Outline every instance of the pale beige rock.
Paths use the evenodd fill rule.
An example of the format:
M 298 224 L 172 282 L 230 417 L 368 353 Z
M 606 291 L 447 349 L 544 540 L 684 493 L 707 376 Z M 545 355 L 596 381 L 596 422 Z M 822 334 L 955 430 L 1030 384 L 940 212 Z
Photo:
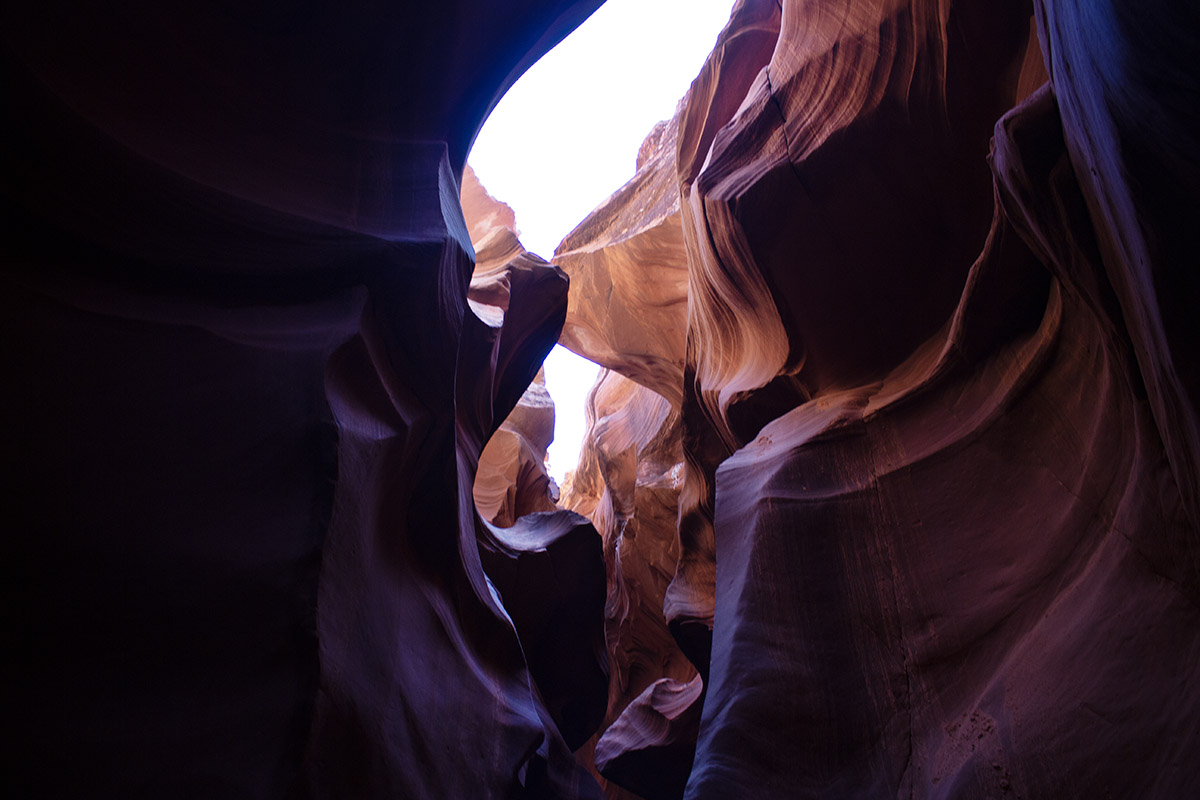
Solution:
M 694 668 L 673 641 L 662 612 L 664 596 L 679 557 L 676 531 L 677 501 L 682 475 L 679 415 L 665 398 L 613 371 L 604 370 L 589 396 L 588 427 L 579 466 L 564 485 L 562 505 L 589 517 L 602 536 L 608 575 L 608 594 L 605 612 L 610 671 L 609 705 L 604 727 L 614 723 L 631 702 L 658 680 L 669 679 L 685 684 L 697 676 Z M 625 796 L 611 786 L 609 798 Z
M 674 120 L 658 124 L 641 146 L 636 176 L 587 217 L 557 248 L 553 259 L 571 278 L 567 318 L 560 344 L 657 392 L 678 408 L 682 398 L 688 272 L 679 217 L 679 196 L 675 179 L 675 125 Z
M 555 408 L 544 383 L 544 372 L 539 371 L 538 376 L 521 397 L 518 404 L 486 445 L 481 456 L 473 492 L 476 506 L 483 518 L 500 527 L 509 527 L 520 517 L 530 513 L 555 510 L 559 491 L 545 471 L 545 453 L 553 437 Z
M 554 436 L 554 404 L 545 387 L 544 374 L 540 369 L 534 382 L 523 393 L 516 406 L 487 443 L 482 453 L 473 489 L 475 504 L 481 516 L 493 525 L 510 528 L 519 517 L 532 513 L 555 510 L 559 488 L 545 470 L 546 451 Z M 515 273 L 549 268 L 545 261 L 524 249 L 517 236 L 515 215 L 510 206 L 489 195 L 468 165 L 464 173 L 461 196 L 464 215 L 476 254 L 476 264 L 468 291 L 468 299 L 472 312 L 493 327 L 499 327 L 509 306 L 509 297 Z

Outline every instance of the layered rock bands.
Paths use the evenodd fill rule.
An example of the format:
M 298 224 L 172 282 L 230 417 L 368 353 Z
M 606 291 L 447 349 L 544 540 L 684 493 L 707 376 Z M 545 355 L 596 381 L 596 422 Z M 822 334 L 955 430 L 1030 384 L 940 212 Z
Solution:
M 16 747 L 7 779 L 18 797 L 583 798 L 1180 798 L 1200 794 L 1200 375 L 1189 316 L 1200 301 L 1194 262 L 1200 247 L 1200 21 L 1185 3 L 1054 0 L 741 0 L 674 116 L 649 132 L 633 177 L 562 242 L 550 264 L 520 247 L 512 211 L 485 193 L 465 166 L 466 151 L 491 107 L 518 75 L 599 5 L 598 0 L 269 6 L 204 2 L 96 4 L 46 0 L 0 11 L 5 123 L 0 328 L 4 546 L 15 672 L 6 695 Z M 591 395 L 582 461 L 560 490 L 544 471 L 554 412 L 538 370 L 556 339 L 605 367 Z
M 646 137 L 633 178 L 564 240 L 553 258 L 573 280 L 562 343 L 608 368 L 592 394 L 590 441 L 563 500 L 590 517 L 604 538 L 610 584 L 606 623 L 613 672 L 606 725 L 594 751 L 601 775 L 642 797 L 1178 797 L 1200 790 L 1200 533 L 1195 349 L 1181 310 L 1200 299 L 1193 269 L 1199 190 L 1194 14 L 1157 5 L 1143 15 L 1112 4 L 742 0 L 675 114 Z M 621 635 L 667 628 L 674 642 Z
M 570 753 L 590 737 L 605 713 L 603 552 L 591 524 L 572 512 L 544 510 L 505 530 L 479 517 L 472 495 L 480 452 L 529 387 L 560 331 L 566 307 L 567 278 L 543 261 L 482 243 L 478 265 L 459 199 L 466 150 L 488 111 L 511 81 L 600 4 L 530 0 L 515 3 L 351 4 L 278 8 L 252 3 L 8 4 L 2 13 L 5 125 L 2 319 L 4 558 L 16 573 L 5 606 L 15 618 L 8 722 L 19 749 L 5 780 L 21 797 L 599 798 L 600 787 Z

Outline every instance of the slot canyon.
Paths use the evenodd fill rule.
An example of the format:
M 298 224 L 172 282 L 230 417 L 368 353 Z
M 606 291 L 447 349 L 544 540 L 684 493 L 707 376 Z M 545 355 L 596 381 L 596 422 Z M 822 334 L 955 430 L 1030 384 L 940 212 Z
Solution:
M 673 116 L 646 132 L 633 175 L 547 254 L 526 251 L 513 210 L 477 179 L 466 158 L 488 114 L 518 77 L 601 6 L 601 0 L 264 3 L 45 0 L 4 6 L 3 291 L 3 483 L 9 627 L 9 797 L 606 800 L 809 798 L 1183 798 L 1200 796 L 1200 342 L 1187 321 L 1200 307 L 1200 7 L 1161 0 L 740 0 Z M 545 469 L 556 414 L 541 367 L 556 342 L 600 365 L 579 462 L 559 487 Z

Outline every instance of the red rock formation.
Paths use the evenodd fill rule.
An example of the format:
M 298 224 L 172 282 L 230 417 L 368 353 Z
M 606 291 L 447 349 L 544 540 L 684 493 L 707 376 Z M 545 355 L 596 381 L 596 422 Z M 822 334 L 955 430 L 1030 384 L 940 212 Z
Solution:
M 573 279 L 562 344 L 607 367 L 589 396 L 589 425 L 579 465 L 564 487 L 562 504 L 588 516 L 604 538 L 609 588 L 606 621 L 611 676 L 608 711 L 596 749 L 596 765 L 602 773 L 644 797 L 677 796 L 686 780 L 699 712 L 698 702 L 684 715 L 685 725 L 664 725 L 652 732 L 643 727 L 648 719 L 665 719 L 654 705 L 665 695 L 695 699 L 702 684 L 695 680 L 695 669 L 670 636 L 663 612 L 664 597 L 679 558 L 677 527 L 679 494 L 684 474 L 680 435 L 686 317 L 687 259 L 684 247 L 675 174 L 676 125 L 673 120 L 655 127 L 640 147 L 635 177 L 572 231 L 557 249 L 554 259 Z M 632 796 L 609 784 L 609 800 Z
M 5 125 L 3 313 L 5 558 L 25 578 L 11 607 L 22 632 L 19 697 L 10 722 L 30 752 L 7 776 L 20 796 L 594 797 L 599 790 L 567 750 L 595 728 L 604 705 L 604 675 L 594 658 L 603 596 L 600 544 L 587 522 L 564 511 L 500 533 L 478 521 L 470 493 L 482 445 L 516 403 L 560 331 L 566 279 L 542 263 L 505 267 L 509 301 L 502 325 L 482 320 L 467 305 L 473 253 L 458 203 L 459 176 L 470 141 L 504 87 L 599 3 L 526 1 L 498 6 L 463 1 L 434 7 L 367 3 L 277 11 L 253 4 L 7 4 L 2 12 L 4 100 L 19 113 Z
M 562 505 L 589 517 L 603 538 L 609 588 L 605 605 L 606 635 L 610 674 L 607 710 L 601 730 L 608 729 L 631 705 L 649 701 L 649 696 L 641 697 L 651 685 L 667 680 L 684 684 L 696 674 L 694 668 L 674 644 L 662 613 L 663 596 L 677 563 L 676 504 L 682 468 L 679 444 L 679 417 L 665 398 L 617 373 L 605 369 L 589 396 L 587 432 L 579 465 L 564 486 Z M 597 767 L 607 775 L 608 757 L 615 752 L 602 736 L 596 748 Z M 634 774 L 619 784 L 642 790 Z M 609 798 L 628 796 L 610 788 Z M 657 781 L 671 781 L 671 776 L 659 774 Z
M 687 662 L 673 650 L 661 614 L 662 597 L 676 562 L 675 509 L 681 471 L 677 417 L 665 399 L 614 372 L 604 372 L 589 397 L 589 433 L 580 462 L 562 504 L 590 516 L 604 537 L 610 576 L 607 614 L 610 624 L 608 636 L 612 648 L 614 689 L 618 698 L 610 709 L 612 715 L 653 681 L 664 675 L 686 679 L 692 674 Z
M 517 237 L 512 209 L 488 195 L 468 167 L 463 178 L 462 208 L 478 252 L 467 299 L 472 311 L 468 328 L 476 333 L 460 353 L 459 386 L 473 388 L 476 414 L 459 419 L 460 456 L 478 457 L 472 500 L 483 518 L 476 532 L 484 567 L 516 629 L 541 702 L 567 745 L 573 750 L 587 742 L 605 715 L 608 680 L 602 628 L 596 624 L 604 610 L 605 582 L 599 536 L 583 516 L 556 507 L 557 490 L 545 470 L 545 455 L 554 431 L 554 407 L 544 385 L 540 364 L 565 317 L 567 282 L 562 271 L 523 249 Z M 497 428 L 494 420 L 507 409 L 512 409 Z M 559 778 L 556 791 L 565 791 Z
M 489 440 L 481 455 L 473 493 L 476 506 L 483 518 L 500 527 L 509 527 L 519 518 L 527 514 L 555 510 L 559 494 L 557 486 L 546 472 L 545 461 L 547 448 L 553 439 L 555 405 L 545 387 L 544 374 L 540 372 L 521 397 L 517 405 Z
M 636 176 L 583 221 L 557 247 L 553 260 L 571 276 L 573 285 L 561 343 L 568 348 L 657 392 L 676 407 L 680 405 L 685 344 L 683 324 L 687 299 L 687 265 L 679 219 L 679 196 L 674 176 L 675 125 L 673 121 L 654 128 L 641 147 Z
M 1186 754 L 1198 746 L 1200 551 L 1197 545 L 1197 381 L 1182 309 L 1200 299 L 1192 274 L 1178 267 L 1195 250 L 1197 194 L 1195 104 L 1182 100 L 1198 83 L 1175 12 L 1157 7 L 1142 15 L 1060 1 L 1029 3 L 742 2 L 675 116 L 646 140 L 635 177 L 559 248 L 574 290 L 563 341 L 660 392 L 668 371 L 643 367 L 668 360 L 604 320 L 637 320 L 655 348 L 687 335 L 678 406 L 686 468 L 679 504 L 680 563 L 664 599 L 672 631 L 705 680 L 704 690 L 663 677 L 630 704 L 597 745 L 596 759 L 606 777 L 657 798 L 685 793 L 670 779 L 693 755 L 679 744 L 699 735 L 685 796 L 1151 796 L 1187 796 L 1200 789 L 1200 772 Z M 628 241 L 672 241 L 678 224 L 688 263 L 687 319 L 642 314 L 646 297 L 620 289 L 614 273 L 659 280 Z M 663 186 L 672 135 L 680 212 Z
M 531 513 L 556 510 L 559 490 L 545 470 L 546 451 L 553 439 L 555 419 L 553 402 L 545 388 L 544 377 L 541 370 L 521 396 L 516 406 L 489 440 L 481 455 L 473 492 L 476 507 L 485 520 L 500 527 L 510 527 L 520 517 Z M 462 207 L 476 255 L 475 268 L 468 291 L 468 300 L 479 317 L 500 323 L 509 306 L 513 272 L 545 271 L 546 261 L 525 251 L 517 236 L 515 216 L 511 208 L 489 195 L 468 165 L 462 182 Z
M 826 394 L 776 420 L 720 467 L 717 479 L 717 609 L 710 680 L 689 796 L 721 796 L 728 791 L 820 793 L 835 785 L 848 794 L 1087 796 L 1098 794 L 1176 796 L 1196 784 L 1195 768 L 1183 765 L 1196 714 L 1194 576 L 1171 559 L 1187 551 L 1187 521 L 1154 498 L 1170 483 L 1146 406 L 1132 386 L 1129 351 L 1104 312 L 1082 204 L 1064 159 L 1050 159 L 1058 119 L 1045 89 L 997 127 L 998 188 L 1004 203 L 949 326 L 879 382 Z M 797 738 L 787 749 L 767 745 L 760 732 L 784 725 Z M 1011 203 L 1044 191 L 1045 201 L 1015 217 Z M 1132 670 L 1141 674 L 1135 693 L 1126 682 Z M 1134 764 L 1112 757 L 1135 752 Z
M 742 0 L 674 118 L 655 129 L 638 155 L 638 175 L 563 243 L 560 269 L 522 252 L 508 211 L 468 180 L 460 209 L 459 177 L 470 141 L 502 88 L 595 6 L 595 2 L 304 5 L 285 17 L 259 5 L 124 3 L 119 9 L 52 1 L 4 7 L 0 63 L 10 115 L 0 156 L 6 221 L 0 277 L 4 513 L 19 661 L 10 721 L 23 749 L 9 777 L 20 796 L 599 797 L 580 760 L 646 797 L 1190 797 L 1200 793 L 1200 378 L 1188 319 L 1200 296 L 1191 262 L 1200 246 L 1197 14 L 1179 4 L 1064 0 Z M 533 392 L 506 432 L 524 440 L 494 461 L 483 450 L 527 392 L 560 329 L 566 342 L 609 367 L 592 397 L 591 438 L 563 501 L 593 518 L 548 509 L 536 468 L 547 419 Z

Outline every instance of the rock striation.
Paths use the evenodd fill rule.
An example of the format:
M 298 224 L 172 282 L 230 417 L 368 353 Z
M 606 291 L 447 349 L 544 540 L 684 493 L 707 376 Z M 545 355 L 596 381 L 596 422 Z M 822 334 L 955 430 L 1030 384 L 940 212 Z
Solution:
M 33 797 L 599 797 L 600 788 L 570 753 L 600 724 L 608 681 L 602 668 L 603 563 L 599 540 L 587 520 L 564 511 L 534 516 L 504 532 L 479 519 L 471 494 L 482 447 L 529 386 L 563 325 L 567 279 L 545 263 L 510 259 L 488 274 L 508 290 L 502 316 L 479 315 L 468 302 L 474 254 L 458 198 L 466 151 L 491 106 L 519 74 L 599 4 L 526 0 L 497 7 L 479 3 L 305 6 L 283 15 L 265 6 L 181 2 L 168 9 L 136 0 L 118 10 L 62 2 L 5 5 L 0 72 L 14 117 L 5 129 L 2 321 L 4 556 L 20 577 L 8 606 L 23 637 L 8 706 L 23 749 L 7 777 L 18 795 Z
M 616 371 L 667 398 L 677 409 L 680 405 L 685 346 L 683 321 L 686 315 L 688 270 L 679 218 L 679 196 L 674 177 L 675 125 L 673 121 L 657 126 L 642 144 L 636 176 L 577 226 L 556 249 L 553 261 L 571 275 L 576 287 L 571 294 L 561 344 L 605 367 Z
M 511 527 L 522 515 L 557 510 L 558 488 L 546 471 L 546 452 L 553 439 L 555 421 L 554 404 L 545 387 L 544 374 L 539 370 L 510 413 L 488 440 L 480 457 L 473 493 L 475 504 L 483 518 L 491 524 L 504 528 Z M 534 273 L 553 274 L 545 260 L 524 250 L 517 235 L 515 216 L 511 208 L 488 194 L 468 164 L 464 173 L 461 197 L 464 216 L 476 255 L 475 266 L 467 294 L 468 302 L 479 317 L 501 324 L 510 305 L 514 277 Z M 558 302 L 556 298 L 547 301 L 547 305 Z
M 260 4 L 129 3 L 113 8 L 46 0 L 4 6 L 0 68 L 10 113 L 0 163 L 6 230 L 0 248 L 0 398 L 6 604 L 18 635 L 8 706 L 19 749 L 7 777 L 18 796 L 394 798 L 1194 797 L 1200 788 L 1200 374 L 1189 317 L 1200 300 L 1193 259 L 1200 246 L 1200 18 L 1182 4 L 1065 0 L 740 0 L 687 95 L 641 146 L 635 176 L 563 241 L 551 265 L 521 248 L 512 210 L 487 195 L 464 164 L 473 136 L 505 87 L 598 6 L 598 0 L 309 5 L 282 15 Z M 592 393 L 582 461 L 557 498 L 542 464 L 554 416 L 537 374 L 557 339 L 606 367 Z
M 519 518 L 528 514 L 556 510 L 559 491 L 553 480 L 546 472 L 546 451 L 553 438 L 554 424 L 554 404 L 545 387 L 544 375 L 540 370 L 512 411 L 489 440 L 481 455 L 473 492 L 476 507 L 485 520 L 499 527 L 511 527 Z
M 595 750 L 603 776 L 646 797 L 779 797 L 1180 796 L 1200 789 L 1200 772 L 1185 754 L 1200 745 L 1200 619 L 1194 344 L 1183 332 L 1179 308 L 1200 298 L 1185 261 L 1197 229 L 1180 221 L 1199 207 L 1195 105 L 1182 99 L 1200 77 L 1184 60 L 1200 28 L 1163 8 L 1143 15 L 1067 2 L 742 1 L 675 115 L 647 137 L 635 177 L 565 239 L 554 258 L 573 278 L 563 343 L 660 394 L 678 416 L 677 565 L 663 596 L 664 620 L 699 676 L 660 675 L 608 725 Z M 677 275 L 681 258 L 687 269 L 686 301 L 665 315 L 650 290 Z M 612 451 L 620 436 L 595 424 L 585 453 Z M 604 532 L 608 506 L 581 507 Z M 609 639 L 615 663 L 633 647 Z M 626 276 L 639 276 L 640 293 L 621 288 Z M 658 245 L 644 260 L 631 242 Z M 653 417 L 630 401 L 624 415 Z M 614 474 L 638 472 L 636 458 Z
M 680 416 L 667 399 L 614 371 L 604 370 L 590 393 L 587 411 L 588 427 L 578 467 L 569 477 L 562 496 L 562 505 L 589 517 L 602 537 L 607 573 L 605 628 L 610 674 L 607 709 L 595 751 L 596 765 L 606 775 L 609 759 L 626 748 L 614 748 L 612 736 L 623 735 L 612 723 L 628 714 L 650 713 L 648 704 L 659 696 L 648 694 L 651 687 L 669 681 L 671 687 L 685 685 L 697 675 L 693 666 L 674 643 L 662 613 L 664 595 L 678 560 L 678 540 L 676 534 L 677 502 L 682 470 L 679 430 Z M 688 765 L 670 775 L 659 769 L 652 780 L 683 784 Z M 635 778 L 641 771 L 634 769 L 630 779 L 618 783 L 647 794 Z M 668 741 L 642 742 L 638 749 L 667 746 Z M 609 797 L 625 796 L 610 789 Z
M 468 329 L 476 332 L 460 353 L 458 386 L 469 387 L 476 402 L 474 415 L 459 419 L 460 457 L 477 457 L 472 495 L 477 514 L 476 537 L 485 571 L 515 628 L 538 695 L 562 740 L 572 751 L 582 746 L 600 724 L 606 708 L 608 675 L 602 618 L 606 594 L 600 537 L 582 515 L 556 507 L 557 489 L 545 470 L 546 449 L 554 436 L 554 410 L 540 366 L 562 325 L 566 309 L 567 281 L 562 271 L 523 249 L 517 237 L 512 209 L 488 195 L 468 166 L 463 178 L 462 206 L 468 229 L 479 248 L 466 298 L 472 313 Z M 581 767 L 560 751 L 558 768 L 568 773 Z M 539 790 L 564 791 L 562 777 Z

